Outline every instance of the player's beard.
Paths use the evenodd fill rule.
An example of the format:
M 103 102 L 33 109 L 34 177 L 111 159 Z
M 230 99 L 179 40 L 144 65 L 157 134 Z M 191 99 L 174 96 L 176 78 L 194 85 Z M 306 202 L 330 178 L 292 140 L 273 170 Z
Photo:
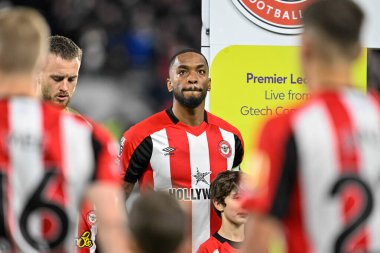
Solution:
M 183 89 L 179 91 L 178 90 L 174 90 L 173 93 L 174 97 L 182 106 L 193 109 L 199 106 L 205 99 L 207 94 L 207 90 L 196 88 L 192 88 L 194 89 Z M 186 98 L 183 92 L 187 92 L 185 91 L 199 91 L 201 92 L 199 96 L 191 96 Z
M 42 97 L 44 101 L 48 101 L 58 105 L 63 108 L 66 108 L 69 103 L 71 98 L 70 97 L 68 94 L 69 93 L 59 92 L 57 93 L 52 96 L 47 90 L 43 89 L 42 90 Z M 59 95 L 65 95 L 67 96 L 67 100 L 66 101 L 62 103 L 60 102 L 56 99 Z

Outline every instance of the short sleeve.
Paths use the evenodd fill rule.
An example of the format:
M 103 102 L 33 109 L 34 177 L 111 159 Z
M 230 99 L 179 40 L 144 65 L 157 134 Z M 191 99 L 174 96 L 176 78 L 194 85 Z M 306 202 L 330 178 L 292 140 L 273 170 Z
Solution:
M 131 136 L 127 133 L 123 137 L 120 144 L 120 148 L 119 157 L 121 169 L 123 174 L 123 178 L 125 182 L 134 183 L 140 178 L 148 166 L 151 158 L 153 149 L 153 145 L 152 140 L 150 136 L 145 137 L 141 142 Z
M 239 167 L 243 159 L 244 155 L 244 143 L 242 138 L 241 135 L 236 135 L 235 133 L 234 137 L 235 141 L 235 155 L 232 168 L 233 167 L 234 168 Z

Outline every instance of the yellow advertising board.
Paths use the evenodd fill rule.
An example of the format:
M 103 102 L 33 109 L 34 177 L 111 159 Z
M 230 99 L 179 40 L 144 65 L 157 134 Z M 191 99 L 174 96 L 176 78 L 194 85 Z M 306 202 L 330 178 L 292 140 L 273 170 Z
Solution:
M 301 72 L 298 54 L 298 47 L 294 46 L 241 46 L 237 45 L 227 47 L 222 50 L 215 56 L 211 66 L 211 73 L 212 85 L 210 101 L 210 111 L 226 120 L 235 126 L 241 131 L 245 144 L 246 155 L 249 155 L 252 151 L 261 124 L 266 117 L 274 116 L 288 113 L 299 103 L 308 99 L 310 95 L 307 91 L 307 80 L 304 79 Z M 362 56 L 356 64 L 354 77 L 355 83 L 361 90 L 365 91 L 366 83 L 366 50 L 363 50 Z M 244 161 L 243 166 L 244 171 Z

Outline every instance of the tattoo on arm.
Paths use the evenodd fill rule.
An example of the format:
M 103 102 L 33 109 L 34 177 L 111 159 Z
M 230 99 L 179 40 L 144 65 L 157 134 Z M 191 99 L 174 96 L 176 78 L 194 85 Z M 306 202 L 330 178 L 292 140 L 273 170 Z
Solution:
M 135 184 L 134 183 L 124 182 L 124 186 L 123 189 L 124 187 L 125 198 L 128 199 L 130 195 L 133 190 Z

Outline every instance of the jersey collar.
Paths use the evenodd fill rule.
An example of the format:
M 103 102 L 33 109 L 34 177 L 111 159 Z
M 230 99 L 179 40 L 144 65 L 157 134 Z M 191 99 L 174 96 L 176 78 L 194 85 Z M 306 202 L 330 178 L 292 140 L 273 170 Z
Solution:
M 166 112 L 171 120 L 173 120 L 171 121 L 175 124 L 179 123 L 179 119 L 175 116 L 173 112 L 172 107 L 171 107 L 167 109 Z M 205 109 L 204 111 L 204 120 L 207 124 L 208 122 L 207 113 Z
M 238 242 L 232 241 L 223 237 L 219 234 L 217 232 L 213 235 L 221 244 L 222 242 L 222 244 L 226 242 L 227 243 L 233 248 L 235 249 L 239 249 L 239 248 L 241 244 L 241 242 Z

